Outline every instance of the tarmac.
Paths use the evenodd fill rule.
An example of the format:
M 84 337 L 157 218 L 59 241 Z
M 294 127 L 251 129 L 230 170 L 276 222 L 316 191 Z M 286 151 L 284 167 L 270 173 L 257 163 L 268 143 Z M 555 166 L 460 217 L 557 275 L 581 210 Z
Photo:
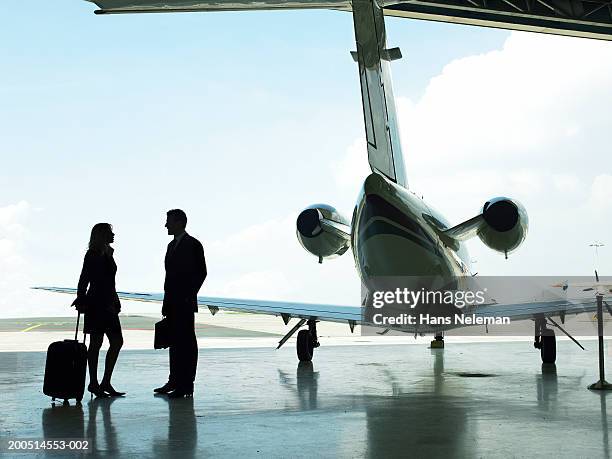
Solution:
M 366 457 L 377 458 L 410 457 L 420 458 L 533 457 L 609 458 L 612 395 L 588 390 L 587 386 L 597 380 L 597 341 L 584 341 L 585 352 L 569 341 L 558 340 L 557 366 L 541 365 L 539 354 L 529 342 L 447 342 L 446 349 L 429 349 L 423 339 L 400 342 L 395 337 L 327 337 L 323 334 L 312 364 L 299 364 L 291 341 L 278 351 L 271 347 L 279 337 L 201 338 L 195 397 L 176 401 L 153 395 L 152 388 L 167 381 L 167 351 L 127 349 L 121 352 L 113 381 L 115 388 L 129 392 L 125 397 L 110 399 L 90 399 L 88 393 L 82 404 L 52 405 L 50 399 L 41 393 L 46 352 L 0 352 L 0 399 L 3 405 L 0 420 L 0 455 L 7 457 L 114 457 L 137 458 L 254 457 Z M 44 450 L 22 452 L 8 451 L 8 440 L 62 439 L 86 439 L 89 449 L 88 453 Z M 606 358 L 612 363 L 612 343 L 606 341 Z M 205 347 L 214 340 L 229 340 L 227 345 Z M 255 345 L 241 347 L 245 340 L 255 340 Z M 0 347 L 5 350 L 6 336 Z M 47 338 L 54 333 L 40 333 Z

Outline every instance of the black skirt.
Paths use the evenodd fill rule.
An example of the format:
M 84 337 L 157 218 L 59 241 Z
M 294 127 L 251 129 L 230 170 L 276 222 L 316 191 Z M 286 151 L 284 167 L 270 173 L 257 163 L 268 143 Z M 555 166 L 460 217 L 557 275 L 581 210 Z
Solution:
M 84 332 L 88 334 L 98 334 L 121 333 L 121 326 L 118 313 L 106 310 L 93 310 L 95 311 L 86 312 L 84 316 Z

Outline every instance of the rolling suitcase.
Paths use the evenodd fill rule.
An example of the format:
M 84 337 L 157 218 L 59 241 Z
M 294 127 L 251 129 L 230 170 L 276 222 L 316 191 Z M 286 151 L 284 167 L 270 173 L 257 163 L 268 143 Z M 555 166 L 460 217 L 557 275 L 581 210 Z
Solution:
M 76 399 L 77 403 L 82 400 L 85 388 L 85 384 L 87 361 L 87 348 L 85 344 L 85 333 L 82 344 L 77 338 L 80 318 L 80 313 L 78 313 L 77 322 L 74 340 L 67 340 L 51 343 L 48 349 L 47 354 L 43 390 L 44 394 L 54 399 L 63 399 L 66 404 L 69 399 Z

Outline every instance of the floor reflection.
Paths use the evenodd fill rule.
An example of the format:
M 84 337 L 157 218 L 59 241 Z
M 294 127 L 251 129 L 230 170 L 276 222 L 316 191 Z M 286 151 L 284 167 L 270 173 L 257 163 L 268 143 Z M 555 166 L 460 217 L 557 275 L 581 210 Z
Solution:
M 413 457 L 471 457 L 475 455 L 473 439 L 467 435 L 468 413 L 460 396 L 445 392 L 444 349 L 432 349 L 433 360 L 432 377 L 425 378 L 420 382 L 409 387 L 403 385 L 400 377 L 394 377 L 388 369 L 387 379 L 392 396 L 366 396 L 364 400 L 367 426 L 367 456 L 373 458 L 380 457 L 380 451 L 385 451 L 385 457 L 406 457 L 407 454 Z
M 83 407 L 80 403 L 75 405 L 69 405 L 55 404 L 48 408 L 45 408 L 42 412 L 42 427 L 43 435 L 45 439 L 63 438 L 82 439 L 86 437 L 84 430 L 84 416 Z
M 551 409 L 555 410 L 557 406 L 558 388 L 557 368 L 555 364 L 549 364 L 543 363 L 541 366 L 541 373 L 536 374 L 536 384 L 538 407 L 541 409 L 546 409 L 547 411 Z
M 85 409 L 82 404 L 70 405 L 57 405 L 44 409 L 42 413 L 42 431 L 45 439 L 89 439 L 89 454 L 113 457 L 122 453 L 122 446 L 128 446 L 138 441 L 134 437 L 135 432 L 122 432 L 121 423 L 121 416 L 114 422 L 112 414 L 112 406 L 119 398 L 95 398 L 87 402 Z M 197 426 L 193 398 L 187 398 L 176 400 L 170 400 L 164 396 L 155 398 L 154 403 L 166 402 L 168 409 L 167 428 L 167 435 L 160 437 L 154 437 L 151 445 L 153 457 L 170 457 L 195 458 L 197 446 Z M 150 431 L 152 424 L 148 419 L 142 419 L 144 431 Z M 122 437 L 124 442 L 119 441 Z
M 332 400 L 326 399 L 322 405 L 318 399 L 320 373 L 314 370 L 313 363 L 303 362 L 297 366 L 295 383 L 289 373 L 279 370 L 279 380 L 282 386 L 293 392 L 298 397 L 300 410 L 313 410 L 320 407 L 325 409 L 336 408 L 355 409 L 365 413 L 366 427 L 365 455 L 369 457 L 380 457 L 383 450 L 385 457 L 406 457 L 407 451 L 414 457 L 424 454 L 437 457 L 446 454 L 450 457 L 456 457 L 458 453 L 466 457 L 474 456 L 473 440 L 466 435 L 468 414 L 459 396 L 445 393 L 444 350 L 431 350 L 433 360 L 432 373 L 416 386 L 405 382 L 402 375 L 396 375 L 391 367 L 385 366 L 380 367 L 383 384 L 382 390 L 390 395 L 366 395 L 356 396 L 347 394 Z M 435 419 L 435 424 L 422 421 Z
M 167 439 L 157 439 L 154 443 L 154 454 L 158 457 L 171 457 L 192 458 L 196 458 L 197 443 L 198 435 L 196 417 L 194 409 L 194 398 L 170 399 L 166 396 L 155 396 L 156 400 L 164 400 L 168 406 L 168 426 Z
M 314 371 L 314 366 L 312 362 L 299 362 L 296 373 L 296 386 L 293 385 L 289 373 L 279 369 L 278 371 L 280 384 L 295 393 L 298 399 L 300 410 L 313 410 L 317 409 L 318 405 L 317 397 L 318 393 L 318 383 L 319 373 Z
M 312 410 L 317 408 L 317 403 L 318 381 L 319 373 L 314 371 L 314 368 L 312 362 L 299 362 L 297 369 L 297 390 L 302 409 Z
M 280 359 L 255 366 L 249 361 L 232 366 L 210 359 L 209 365 L 219 365 L 210 370 L 205 381 L 209 389 L 201 397 L 176 400 L 152 396 L 149 390 L 130 390 L 130 396 L 120 399 L 89 399 L 81 406 L 56 406 L 42 411 L 42 430 L 46 438 L 89 438 L 97 456 L 196 458 L 211 454 L 228 457 L 248 454 L 277 457 L 295 456 L 314 444 L 329 457 L 481 457 L 512 452 L 521 457 L 558 449 L 559 432 L 579 431 L 582 441 L 563 445 L 563 454 L 575 457 L 610 457 L 607 404 L 610 393 L 590 393 L 585 389 L 590 375 L 577 366 L 561 365 L 512 366 L 513 356 L 497 367 L 496 374 L 486 373 L 487 365 L 474 359 L 474 349 L 410 349 L 412 355 L 394 348 L 395 353 L 389 356 L 380 352 L 358 356 L 352 364 L 345 364 L 353 349 L 331 351 L 319 361 L 298 364 Z M 498 355 L 492 351 L 487 358 L 494 360 Z M 36 411 L 36 424 L 41 412 Z
M 90 441 L 94 452 L 118 453 L 120 450 L 117 435 L 117 430 L 112 420 L 111 405 L 118 399 L 115 397 L 97 398 L 91 399 L 88 403 L 88 416 L 86 432 L 86 436 Z
M 607 397 L 610 396 L 610 392 L 602 391 L 598 394 L 600 398 L 601 414 L 601 419 L 603 431 L 603 445 L 604 457 L 610 458 L 610 453 L 609 432 L 607 416 Z

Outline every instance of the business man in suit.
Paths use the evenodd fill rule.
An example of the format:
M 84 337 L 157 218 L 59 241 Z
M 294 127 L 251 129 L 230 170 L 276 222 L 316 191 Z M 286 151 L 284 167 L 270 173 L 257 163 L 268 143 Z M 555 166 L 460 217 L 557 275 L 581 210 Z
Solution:
M 180 398 L 193 395 L 194 383 L 196 372 L 198 352 L 195 330 L 194 314 L 197 310 L 197 295 L 207 275 L 203 246 L 198 240 L 186 233 L 187 216 L 184 211 L 176 208 L 167 212 L 167 220 L 165 225 L 169 235 L 175 236 L 169 244 L 165 258 L 165 265 L 166 275 L 164 285 L 164 297 L 162 309 L 162 315 L 169 319 L 171 332 L 170 359 L 170 370 L 169 381 L 163 386 L 153 390 L 157 393 L 166 394 L 172 398 Z

